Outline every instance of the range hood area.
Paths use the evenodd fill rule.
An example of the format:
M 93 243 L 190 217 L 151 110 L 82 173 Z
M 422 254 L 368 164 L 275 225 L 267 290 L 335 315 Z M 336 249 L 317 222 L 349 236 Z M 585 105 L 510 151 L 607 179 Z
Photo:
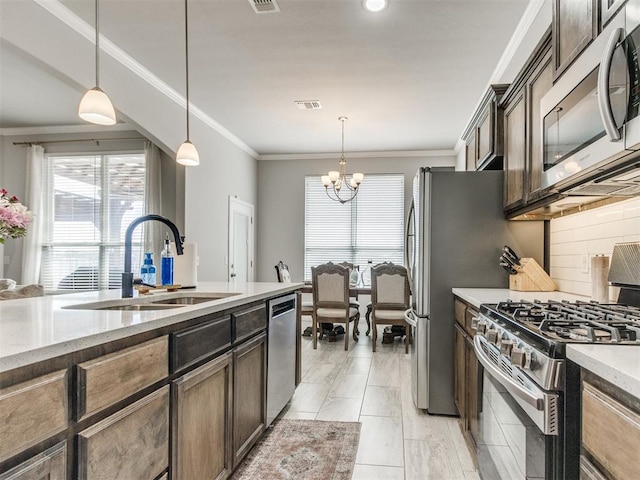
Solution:
M 607 162 L 603 165 L 582 173 L 573 174 L 564 184 L 560 183 L 554 188 L 548 190 L 539 200 L 529 203 L 524 207 L 507 214 L 508 218 L 514 220 L 547 220 L 587 210 L 640 195 L 640 152 L 636 151 L 618 160 Z

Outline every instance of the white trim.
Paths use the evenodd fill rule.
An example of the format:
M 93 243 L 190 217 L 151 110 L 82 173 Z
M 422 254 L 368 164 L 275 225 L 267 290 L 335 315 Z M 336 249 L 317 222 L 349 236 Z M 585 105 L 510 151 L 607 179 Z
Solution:
M 408 157 L 426 157 L 449 156 L 456 156 L 456 150 L 421 150 L 419 151 L 394 151 L 350 152 L 345 152 L 345 156 L 347 160 L 355 158 L 385 158 Z M 334 153 L 328 152 L 326 153 L 309 153 L 275 154 L 262 154 L 258 155 L 257 160 L 261 161 L 276 160 L 305 160 L 328 159 L 340 158 L 340 152 Z
M 491 85 L 499 81 L 513 58 L 517 49 L 522 42 L 546 0 L 530 0 L 517 26 L 493 72 L 489 82 L 485 90 Z
M 247 252 L 248 274 L 247 282 L 253 282 L 255 279 L 255 259 L 254 246 L 255 226 L 254 221 L 255 215 L 254 206 L 247 202 L 238 199 L 237 197 L 229 195 L 228 212 L 228 260 L 227 264 L 228 270 L 227 278 L 231 283 L 236 279 L 231 277 L 232 271 L 233 250 L 235 230 L 234 221 L 234 213 L 237 212 L 242 214 L 249 219 L 249 227 Z
M 137 132 L 137 129 L 127 124 L 121 123 L 106 128 L 102 126 L 90 125 L 71 125 L 49 126 L 20 127 L 6 128 L 0 128 L 0 136 L 12 136 L 35 135 L 57 134 L 80 133 L 104 133 L 116 131 L 126 131 Z M 146 138 L 141 135 L 141 140 Z
M 100 49 L 151 86 L 181 107 L 186 109 L 186 99 L 178 92 L 108 39 L 100 33 Z M 95 44 L 95 29 L 79 17 L 57 0 L 33 0 L 40 6 L 93 44 Z M 198 118 L 208 126 L 216 131 L 232 143 L 254 158 L 258 158 L 258 153 L 236 136 L 196 106 L 190 103 L 190 113 Z

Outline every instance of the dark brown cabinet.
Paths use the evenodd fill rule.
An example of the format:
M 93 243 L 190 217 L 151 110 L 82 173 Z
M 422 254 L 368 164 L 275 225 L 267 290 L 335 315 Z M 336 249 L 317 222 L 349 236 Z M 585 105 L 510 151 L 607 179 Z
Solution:
M 543 137 L 540 101 L 552 86 L 552 76 L 551 32 L 549 30 L 526 64 L 503 97 L 504 119 L 504 210 L 509 215 L 521 208 L 544 197 L 544 193 L 541 189 L 541 179 L 543 164 Z
M 503 111 L 500 103 L 502 96 L 509 85 L 491 85 L 484 95 L 480 104 L 463 134 L 462 139 L 465 143 L 465 162 L 467 170 L 502 169 L 503 145 Z
M 232 439 L 231 435 L 232 405 L 232 362 L 233 354 L 229 352 L 184 375 L 172 383 L 172 398 L 174 409 L 172 436 L 172 478 L 197 480 L 227 478 L 233 469 L 232 460 Z
M 266 334 L 263 334 L 235 349 L 233 353 L 234 386 L 233 395 L 233 441 L 234 465 L 238 464 L 265 430 L 266 418 Z
M 473 340 L 475 319 L 479 314 L 474 307 L 457 298 L 454 300 L 456 321 L 455 330 L 455 367 L 454 384 L 455 394 L 454 399 L 460 415 L 460 421 L 466 440 L 472 451 L 475 451 L 479 425 L 478 420 L 481 390 L 481 367 L 474 352 Z
M 553 54 L 554 78 L 558 78 L 596 36 L 597 32 L 597 14 L 598 8 L 596 4 L 597 0 L 554 0 L 552 21 L 553 35 Z

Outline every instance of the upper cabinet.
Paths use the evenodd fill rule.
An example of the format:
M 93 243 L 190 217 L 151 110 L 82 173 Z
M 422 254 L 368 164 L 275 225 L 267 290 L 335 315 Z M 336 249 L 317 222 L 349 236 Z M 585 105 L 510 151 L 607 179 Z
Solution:
M 503 147 L 503 112 L 500 102 L 509 85 L 491 85 L 485 94 L 462 137 L 465 144 L 466 170 L 482 170 L 486 169 L 495 170 L 502 169 Z
M 552 25 L 553 31 L 553 54 L 554 78 L 558 78 L 596 36 L 598 27 L 597 16 L 598 7 L 595 3 L 600 1 L 604 4 L 609 5 L 616 2 L 612 0 L 554 0 Z
M 509 212 L 541 197 L 540 180 L 543 159 L 542 144 L 542 121 L 539 101 L 552 86 L 552 67 L 551 34 L 549 30 L 543 38 L 523 69 L 503 97 L 504 119 L 504 210 Z

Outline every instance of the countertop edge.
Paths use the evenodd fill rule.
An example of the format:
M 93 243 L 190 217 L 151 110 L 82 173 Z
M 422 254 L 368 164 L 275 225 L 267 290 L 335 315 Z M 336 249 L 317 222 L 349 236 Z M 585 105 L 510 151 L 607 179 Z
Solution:
M 640 351 L 637 346 L 613 345 L 590 345 L 568 344 L 566 350 L 568 359 L 588 370 L 624 391 L 640 399 Z
M 24 351 L 6 355 L 0 357 L 0 373 L 3 373 L 40 362 L 50 360 L 77 351 L 129 337 L 186 321 L 199 316 L 215 313 L 244 305 L 250 303 L 275 297 L 297 291 L 305 285 L 301 283 L 292 283 L 290 284 L 269 284 L 274 287 L 255 293 L 244 293 L 238 296 L 225 298 L 212 305 L 202 304 L 186 307 L 167 316 L 140 323 L 128 325 L 94 333 L 33 348 Z M 87 304 L 93 300 L 86 300 Z

